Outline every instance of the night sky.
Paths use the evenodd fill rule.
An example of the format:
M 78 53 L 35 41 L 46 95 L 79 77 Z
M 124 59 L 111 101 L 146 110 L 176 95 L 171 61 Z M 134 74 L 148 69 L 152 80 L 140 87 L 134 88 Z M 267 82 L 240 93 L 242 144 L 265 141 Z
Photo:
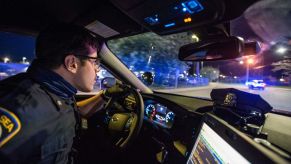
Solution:
M 12 61 L 13 62 L 18 62 L 22 60 L 22 57 L 26 57 L 30 62 L 34 57 L 34 52 L 35 42 L 35 38 L 30 36 L 25 35 L 21 35 L 17 34 L 0 32 L 0 61 L 2 61 L 4 57 L 9 57 Z

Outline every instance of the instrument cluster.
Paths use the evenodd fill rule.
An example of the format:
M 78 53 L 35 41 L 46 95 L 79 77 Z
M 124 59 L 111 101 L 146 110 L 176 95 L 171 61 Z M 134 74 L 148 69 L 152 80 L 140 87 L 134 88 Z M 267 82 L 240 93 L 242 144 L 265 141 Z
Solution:
M 165 128 L 170 128 L 173 126 L 174 122 L 175 114 L 165 106 L 161 104 L 155 102 L 151 100 L 149 100 L 145 102 L 145 119 L 149 121 Z

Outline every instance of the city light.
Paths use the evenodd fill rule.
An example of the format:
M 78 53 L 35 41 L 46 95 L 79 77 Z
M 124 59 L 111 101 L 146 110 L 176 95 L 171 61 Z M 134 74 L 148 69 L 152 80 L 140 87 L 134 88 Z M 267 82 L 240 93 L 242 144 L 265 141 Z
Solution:
M 240 64 L 244 64 L 244 61 L 240 60 L 242 61 L 239 61 Z
M 7 57 L 4 57 L 3 61 L 4 59 L 4 63 L 6 63 L 10 61 L 11 60 Z
M 276 53 L 280 54 L 284 54 L 287 50 L 287 48 L 283 47 L 279 47 L 276 51 Z
M 280 82 L 284 82 L 285 80 L 282 78 L 279 79 Z
M 249 64 L 253 64 L 254 62 L 254 60 L 252 59 L 248 59 L 247 62 Z
M 132 65 L 130 65 L 129 70 L 133 70 L 134 68 L 134 66 Z
M 148 63 L 147 64 L 149 65 L 151 61 L 152 56 L 149 56 Z
M 27 58 L 26 57 L 22 57 L 22 63 L 25 64 L 30 64 L 27 60 Z
M 271 41 L 270 43 L 271 45 L 275 45 L 277 43 L 275 41 Z
M 226 76 L 221 74 L 220 73 L 219 77 L 226 78 Z

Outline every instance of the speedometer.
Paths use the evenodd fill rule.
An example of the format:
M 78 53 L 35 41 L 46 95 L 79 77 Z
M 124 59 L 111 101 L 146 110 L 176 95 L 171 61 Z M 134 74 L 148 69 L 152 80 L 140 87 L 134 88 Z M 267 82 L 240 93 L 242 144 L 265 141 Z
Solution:
M 166 122 L 168 125 L 172 125 L 174 120 L 175 114 L 172 112 L 168 112 L 166 115 Z
M 154 105 L 153 104 L 149 104 L 146 108 L 145 113 L 146 111 L 146 115 L 149 119 L 153 119 L 156 113 L 156 109 Z

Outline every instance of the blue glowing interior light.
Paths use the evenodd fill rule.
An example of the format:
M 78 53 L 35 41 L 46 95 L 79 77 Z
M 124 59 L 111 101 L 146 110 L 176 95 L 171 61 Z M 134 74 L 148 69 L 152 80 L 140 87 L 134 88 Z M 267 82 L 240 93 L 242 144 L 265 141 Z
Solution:
M 197 7 L 198 5 L 195 1 L 191 1 L 187 3 L 189 7 L 189 8 L 193 9 Z
M 157 13 L 156 15 L 147 17 L 145 18 L 144 19 L 145 22 L 151 25 L 155 25 L 160 23 L 159 20 Z
M 173 23 L 169 23 L 164 25 L 165 28 L 171 27 L 176 25 L 174 22 Z
M 182 3 L 181 4 L 183 12 L 187 12 L 191 14 L 192 14 L 202 11 L 204 8 L 201 3 L 198 2 L 198 0 L 189 0 L 187 1 L 186 1 Z

